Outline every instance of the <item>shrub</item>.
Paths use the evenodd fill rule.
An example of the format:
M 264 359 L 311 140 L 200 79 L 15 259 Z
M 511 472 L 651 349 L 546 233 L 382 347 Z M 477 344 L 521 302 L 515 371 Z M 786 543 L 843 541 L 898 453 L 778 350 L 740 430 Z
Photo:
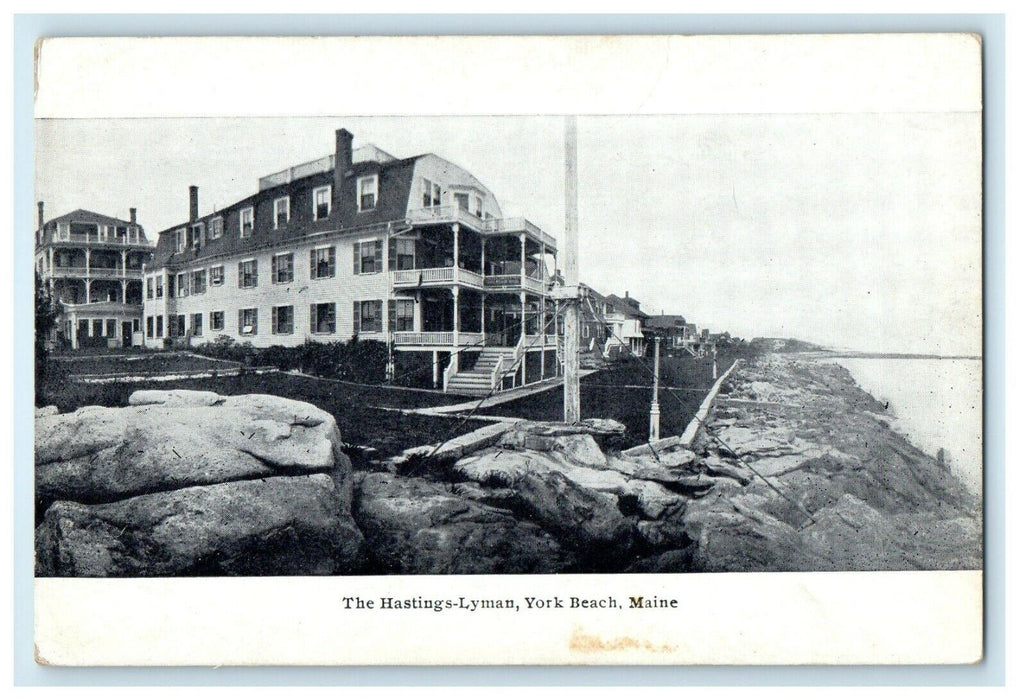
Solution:
M 418 388 L 433 388 L 433 378 L 434 374 L 432 352 L 396 352 L 394 356 L 394 376 L 393 383 L 398 386 Z

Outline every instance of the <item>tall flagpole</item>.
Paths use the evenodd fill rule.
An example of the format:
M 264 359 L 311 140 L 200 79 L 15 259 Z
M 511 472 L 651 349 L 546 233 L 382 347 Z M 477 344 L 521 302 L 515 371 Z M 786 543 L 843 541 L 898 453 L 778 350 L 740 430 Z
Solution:
M 566 116 L 565 121 L 565 213 L 565 285 L 574 294 L 568 301 L 564 318 L 564 422 L 571 424 L 580 422 L 579 348 L 579 332 L 580 304 L 578 258 L 577 124 L 575 116 Z

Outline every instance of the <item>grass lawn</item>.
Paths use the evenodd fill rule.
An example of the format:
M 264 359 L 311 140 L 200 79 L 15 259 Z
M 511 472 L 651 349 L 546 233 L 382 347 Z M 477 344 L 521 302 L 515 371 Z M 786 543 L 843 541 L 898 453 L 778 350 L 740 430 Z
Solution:
M 626 446 L 643 444 L 649 435 L 649 416 L 651 405 L 652 359 L 645 359 L 648 369 L 637 360 L 623 361 L 587 376 L 581 380 L 581 396 L 582 418 L 613 418 L 627 427 Z M 661 358 L 660 385 L 674 388 L 660 388 L 660 432 L 662 437 L 682 434 L 713 383 L 711 359 L 681 358 Z M 520 417 L 535 420 L 559 421 L 563 420 L 563 388 L 558 386 L 552 389 L 483 410 L 484 415 Z M 721 372 L 730 366 L 721 357 L 718 363 Z M 626 388 L 637 385 L 644 388 Z
M 132 392 L 143 389 L 189 389 L 213 391 L 225 395 L 252 394 L 270 394 L 311 403 L 329 412 L 336 418 L 343 440 L 350 444 L 374 446 L 385 456 L 395 454 L 409 447 L 435 442 L 474 430 L 483 424 L 479 421 L 469 421 L 458 429 L 461 419 L 404 414 L 371 407 L 419 408 L 459 402 L 466 399 L 430 392 L 405 390 L 387 387 L 354 385 L 309 378 L 286 373 L 201 378 L 166 381 L 115 382 L 99 384 L 88 384 L 70 381 L 45 383 L 37 388 L 37 405 L 57 405 L 62 414 L 86 405 L 126 406 Z
M 241 363 L 178 353 L 137 353 L 124 356 L 107 355 L 75 356 L 64 356 L 59 361 L 62 368 L 70 375 L 113 374 L 156 375 L 219 369 L 227 369 L 239 367 Z

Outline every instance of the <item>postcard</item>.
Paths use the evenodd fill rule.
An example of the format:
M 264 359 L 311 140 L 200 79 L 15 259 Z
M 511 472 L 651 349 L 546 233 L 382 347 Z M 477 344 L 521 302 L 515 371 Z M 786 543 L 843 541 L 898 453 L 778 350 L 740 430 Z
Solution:
M 979 37 L 967 34 L 808 36 L 205 38 L 44 39 L 38 46 L 35 139 L 35 629 L 37 662 L 55 666 L 545 664 L 970 664 L 982 657 L 983 600 L 982 299 L 982 69 Z

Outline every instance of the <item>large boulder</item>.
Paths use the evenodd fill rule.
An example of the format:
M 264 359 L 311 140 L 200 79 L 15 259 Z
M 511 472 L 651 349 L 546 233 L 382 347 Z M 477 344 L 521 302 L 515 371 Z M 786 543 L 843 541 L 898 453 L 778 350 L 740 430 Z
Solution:
M 540 525 L 587 559 L 614 562 L 624 555 L 631 543 L 631 525 L 619 508 L 620 498 L 631 491 L 628 481 L 618 471 L 592 468 L 575 464 L 560 452 L 546 453 L 533 451 L 515 452 L 503 450 L 465 458 L 454 464 L 453 471 L 456 476 L 486 487 L 501 490 L 504 506 Z
M 333 417 L 312 405 L 279 397 L 258 395 L 218 397 L 210 392 L 170 391 L 144 391 L 133 394 L 128 408 L 86 407 L 72 413 L 41 417 L 36 420 L 36 497 L 40 515 L 53 500 L 70 500 L 82 503 L 103 503 L 148 493 L 248 479 L 325 472 L 337 473 L 344 483 L 350 471 L 348 460 L 341 452 L 339 431 Z M 350 489 L 343 483 L 343 494 Z
M 351 463 L 341 451 L 340 435 L 333 416 L 309 404 L 264 394 L 223 397 L 211 392 L 171 390 L 134 392 L 127 408 L 85 407 L 72 413 L 40 417 L 36 419 L 37 569 L 42 576 L 161 576 L 211 574 L 282 575 L 328 574 L 361 571 L 362 536 L 350 515 L 353 477 Z
M 464 495 L 458 486 L 450 487 L 415 477 L 401 477 L 386 473 L 370 473 L 359 476 L 353 514 L 366 535 L 372 572 L 386 574 L 480 574 L 553 573 L 575 569 L 576 558 L 543 529 L 532 523 L 520 520 L 507 510 L 474 501 Z
M 184 488 L 95 506 L 59 500 L 50 507 L 36 533 L 37 574 L 43 576 L 122 577 L 224 575 L 327 575 L 360 572 L 362 538 L 351 519 L 341 517 L 341 496 L 334 481 L 326 474 L 295 477 L 280 477 Z

